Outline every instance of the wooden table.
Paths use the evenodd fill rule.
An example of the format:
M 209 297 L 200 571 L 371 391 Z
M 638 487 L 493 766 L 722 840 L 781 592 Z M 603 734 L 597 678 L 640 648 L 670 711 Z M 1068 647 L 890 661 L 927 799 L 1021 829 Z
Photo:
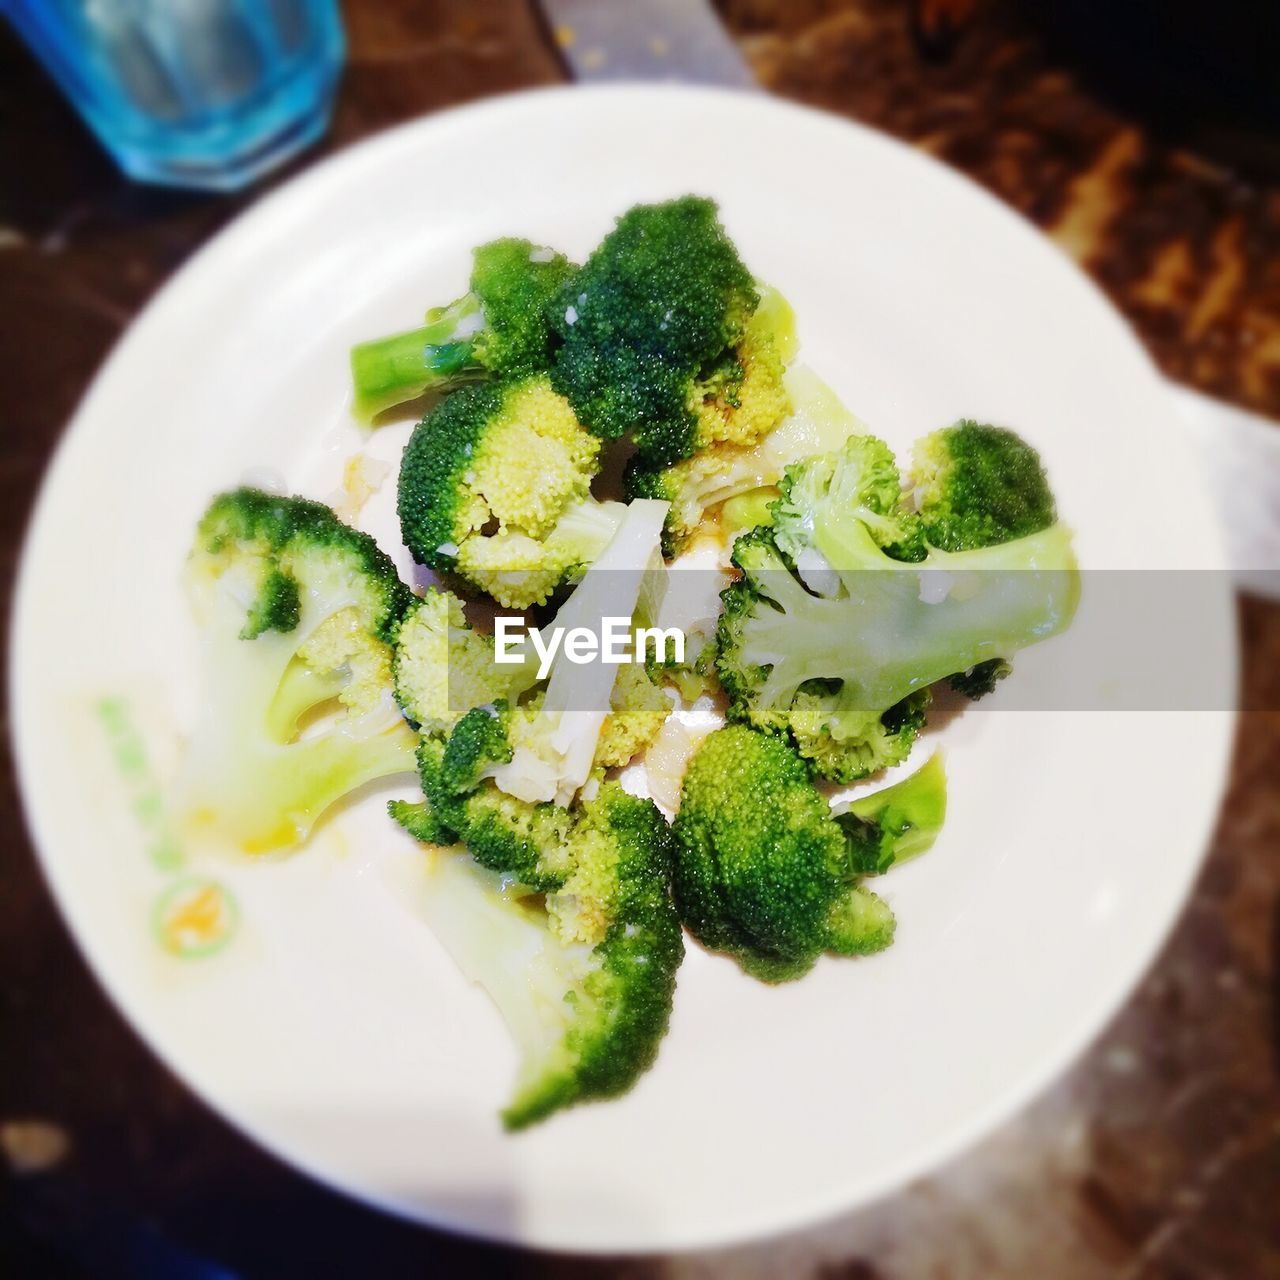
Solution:
M 1280 1277 L 1280 606 L 1241 601 L 1247 706 L 1221 822 L 1193 899 L 1154 969 L 1092 1050 L 1044 1097 L 965 1157 L 878 1206 L 778 1241 L 711 1257 L 628 1261 L 625 1275 L 787 1274 L 871 1280 L 875 1277 L 1088 1280 L 1097 1277 Z M 1245 176 L 1218 156 L 1154 138 L 1055 63 L 1014 3 L 993 4 L 945 63 L 921 60 L 898 0 L 727 0 L 724 12 L 764 81 L 780 93 L 844 112 L 906 137 L 977 177 L 1043 226 L 1096 273 L 1171 375 L 1280 416 L 1280 180 Z M 157 1064 L 105 1000 L 67 936 L 35 866 L 8 768 L 0 798 L 6 857 L 0 923 L 0 1271 L 7 1275 L 138 1275 L 144 1262 L 178 1275 L 208 1275 L 210 1260 L 238 1275 L 409 1275 L 479 1268 L 524 1274 L 606 1274 L 603 1263 L 521 1255 L 407 1227 L 334 1196 L 268 1158 L 222 1123 Z M 0 457 L 0 555 L 11 580 L 30 503 L 57 436 L 100 361 L 153 291 L 192 251 L 262 191 L 228 200 L 133 188 L 118 176 L 22 49 L 0 34 L 0 378 L 5 450 Z M 550 37 L 522 0 L 362 0 L 348 5 L 351 59 L 327 152 L 391 122 L 476 97 L 564 78 Z M 1080 766 L 1082 804 L 1094 769 L 1122 768 L 1130 744 L 1116 741 Z M 1134 802 L 1177 804 L 1178 778 L 1164 795 Z M 94 572 L 92 530 L 86 530 L 85 572 Z

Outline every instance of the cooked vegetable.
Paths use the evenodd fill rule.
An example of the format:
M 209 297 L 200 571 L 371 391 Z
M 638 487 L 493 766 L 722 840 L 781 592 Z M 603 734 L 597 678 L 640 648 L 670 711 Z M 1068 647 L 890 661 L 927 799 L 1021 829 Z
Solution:
M 787 466 L 811 455 L 838 449 L 849 436 L 865 433 L 865 425 L 841 403 L 833 390 L 806 366 L 790 366 L 782 379 L 792 411 L 757 443 L 749 446 L 720 442 L 708 443 L 690 457 L 667 466 L 655 466 L 639 455 L 630 461 L 623 479 L 628 498 L 646 497 L 668 501 L 671 505 L 664 533 L 663 551 L 670 558 L 682 553 L 696 535 L 713 530 L 715 509 L 722 508 L 720 524 L 728 534 L 771 522 L 770 504 L 779 496 L 776 486 Z
M 397 626 L 394 642 L 393 676 L 396 696 L 406 716 L 426 734 L 445 733 L 471 708 L 516 696 L 532 686 L 537 676 L 533 661 L 509 665 L 496 663 L 493 639 L 473 630 L 465 618 L 462 601 L 446 590 L 433 587 L 411 603 Z
M 392 564 L 369 537 L 348 528 L 320 503 L 242 488 L 215 499 L 199 525 L 187 575 L 202 642 L 205 671 L 203 712 L 188 749 L 180 782 L 181 807 L 189 823 L 227 837 L 251 853 L 298 845 L 329 806 L 370 780 L 413 770 L 414 736 L 399 713 L 392 692 L 391 643 L 410 598 Z
M 508 608 L 522 608 L 545 601 L 559 586 L 577 579 L 615 535 L 624 509 L 622 504 L 595 502 L 588 491 L 598 464 L 599 441 L 580 426 L 566 400 L 540 375 L 509 383 L 487 383 L 465 388 L 444 399 L 416 428 L 402 458 L 397 503 L 404 540 L 417 561 L 437 570 L 454 571 Z
M 718 636 L 719 676 L 730 698 L 730 717 L 789 738 L 819 777 L 849 782 L 904 759 L 925 718 L 931 684 L 954 675 L 980 692 L 1013 653 L 1065 629 L 1076 607 L 1078 580 L 1069 531 L 1057 522 L 1006 542 L 960 551 L 945 551 L 925 542 L 935 524 L 904 507 L 895 463 L 886 445 L 871 437 L 853 437 L 840 452 L 810 458 L 786 470 L 772 525 L 739 537 L 732 558 L 744 576 L 726 591 Z M 941 513 L 952 531 L 963 527 L 972 503 L 984 499 L 995 483 L 989 476 L 982 487 L 960 484 L 963 467 L 923 476 L 934 487 L 926 506 Z M 1045 488 L 1041 472 L 1028 473 L 1020 454 L 1006 481 L 1031 500 Z M 1052 518 L 1052 506 L 1041 505 L 1041 518 Z M 1027 527 L 1022 516 L 1008 528 Z
M 780 375 L 792 341 L 788 308 L 779 301 L 762 307 L 760 292 L 719 223 L 714 202 L 691 196 L 655 205 L 637 205 L 623 215 L 580 270 L 562 288 L 550 316 L 561 340 L 552 370 L 553 384 L 569 399 L 587 429 L 606 439 L 630 437 L 651 464 L 668 465 L 715 441 L 754 444 L 784 417 L 789 407 Z
M 434 855 L 427 907 L 429 921 L 466 975 L 486 988 L 507 1023 L 522 1058 L 513 1096 L 502 1116 L 507 1129 L 522 1129 L 570 1105 L 624 1094 L 653 1062 L 669 1021 L 683 941 L 669 886 L 673 842 L 669 828 L 652 802 L 635 798 L 611 781 L 572 812 L 540 805 L 560 816 L 554 869 L 545 867 L 540 898 L 517 877 L 485 869 L 461 851 Z
M 895 924 L 890 908 L 861 882 L 861 877 L 928 848 L 940 827 L 945 807 L 945 777 L 935 761 L 918 774 L 867 799 L 859 810 L 838 819 L 811 781 L 804 761 L 781 739 L 737 724 L 712 732 L 697 750 L 685 774 L 680 805 L 673 828 L 678 842 L 674 886 L 681 919 L 706 947 L 732 955 L 747 972 L 765 981 L 780 982 L 802 976 L 824 952 L 845 956 L 869 954 L 886 948 L 893 939 Z
M 470 291 L 449 305 L 428 311 L 424 327 L 357 345 L 351 352 L 354 416 L 366 422 L 390 407 L 416 398 L 430 389 L 448 390 L 467 381 L 490 376 L 513 378 L 545 370 L 549 366 L 552 339 L 547 320 L 547 304 L 576 269 L 564 256 L 521 239 L 497 239 L 475 250 Z

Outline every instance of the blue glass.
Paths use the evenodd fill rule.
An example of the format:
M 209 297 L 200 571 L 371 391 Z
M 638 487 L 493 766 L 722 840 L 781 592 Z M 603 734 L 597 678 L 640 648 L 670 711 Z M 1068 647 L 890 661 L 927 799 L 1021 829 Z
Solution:
M 1 8 L 123 170 L 138 180 L 203 189 L 238 189 L 316 140 L 327 127 L 345 48 L 337 0 L 0 0 Z

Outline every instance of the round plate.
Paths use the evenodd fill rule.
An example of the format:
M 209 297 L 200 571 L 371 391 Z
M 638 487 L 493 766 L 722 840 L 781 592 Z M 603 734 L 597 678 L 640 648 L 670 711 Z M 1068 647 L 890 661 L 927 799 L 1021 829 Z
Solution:
M 419 1220 L 510 1241 L 570 1249 L 653 1250 L 724 1242 L 799 1224 L 873 1198 L 955 1153 L 1028 1099 L 1085 1045 L 1146 967 L 1184 899 L 1216 808 L 1228 753 L 1231 713 L 1113 710 L 968 712 L 948 726 L 951 815 L 934 852 L 883 882 L 900 924 L 894 947 L 868 961 L 824 961 L 803 981 L 771 989 L 691 945 L 659 1063 L 624 1101 L 578 1108 L 520 1136 L 504 1136 L 495 1118 L 511 1082 L 515 1055 L 485 994 L 465 982 L 421 919 L 421 856 L 383 814 L 386 786 L 331 818 L 296 856 L 264 861 L 198 858 L 178 844 L 164 819 L 164 784 L 197 698 L 194 636 L 179 578 L 195 522 L 212 493 L 266 467 L 309 496 L 329 497 L 353 452 L 395 461 L 407 426 L 364 435 L 347 418 L 347 349 L 356 340 L 413 324 L 425 307 L 463 292 L 471 247 L 497 234 L 522 234 L 583 255 L 629 204 L 695 191 L 715 197 L 747 263 L 794 302 L 806 359 L 894 446 L 965 414 L 1018 426 L 1042 451 L 1085 568 L 1222 568 L 1216 529 L 1154 373 L 1117 314 L 1044 238 L 974 186 L 908 148 L 833 118 L 755 96 L 663 87 L 552 90 L 487 102 L 401 127 L 332 158 L 261 202 L 182 269 L 129 331 L 83 403 L 47 480 L 26 548 L 14 622 L 12 697 L 21 785 L 46 872 L 71 928 L 110 994 L 162 1059 L 234 1124 L 303 1170 L 372 1203 Z M 1206 660 L 1234 670 L 1233 617 L 1226 574 L 1210 574 L 1197 639 Z M 360 518 L 409 567 L 396 538 L 393 476 Z

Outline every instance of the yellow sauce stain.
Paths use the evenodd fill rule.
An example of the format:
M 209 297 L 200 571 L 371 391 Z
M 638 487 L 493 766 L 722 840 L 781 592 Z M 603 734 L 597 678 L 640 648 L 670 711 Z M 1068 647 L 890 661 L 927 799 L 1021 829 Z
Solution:
M 278 826 L 268 831 L 242 841 L 241 846 L 247 854 L 264 854 L 280 850 L 297 842 L 300 836 L 298 826 L 284 818 Z
M 215 881 L 187 880 L 178 883 L 161 896 L 155 908 L 155 929 L 161 945 L 172 954 L 182 957 L 202 957 L 219 950 L 232 936 L 237 922 L 237 911 L 230 894 Z
M 167 924 L 169 934 L 175 937 L 183 935 L 194 936 L 198 941 L 207 942 L 215 935 L 222 917 L 222 906 L 219 892 L 212 886 L 208 886 L 170 918 Z

